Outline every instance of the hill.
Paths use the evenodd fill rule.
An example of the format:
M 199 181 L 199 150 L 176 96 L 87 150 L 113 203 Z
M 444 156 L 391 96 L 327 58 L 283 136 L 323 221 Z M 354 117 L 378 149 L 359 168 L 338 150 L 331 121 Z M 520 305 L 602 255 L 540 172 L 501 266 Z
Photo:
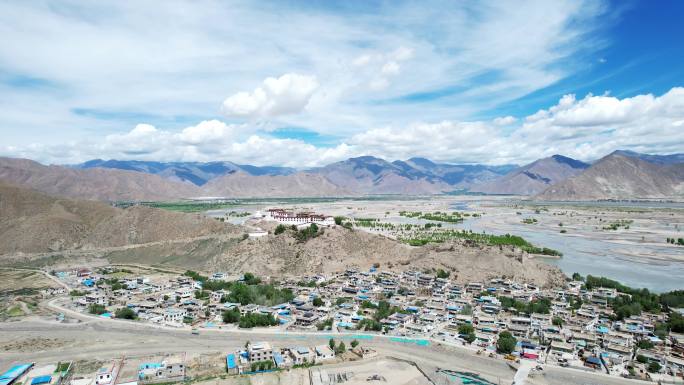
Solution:
M 115 208 L 102 202 L 56 198 L 35 191 L 0 183 L 0 240 L 0 254 L 17 253 L 38 253 L 79 249 L 84 250 L 124 246 L 211 235 L 237 233 L 236 227 L 204 216 L 176 213 L 168 211 L 139 206 L 123 209 Z
M 671 163 L 677 156 L 668 156 L 667 160 L 654 156 L 638 154 L 634 156 L 627 152 L 616 151 L 599 160 L 586 170 L 580 174 L 548 188 L 535 198 L 543 200 L 585 200 L 622 199 L 684 199 L 684 163 Z M 655 159 L 655 163 L 644 159 Z
M 114 263 L 154 265 L 209 271 L 253 272 L 277 277 L 337 271 L 352 268 L 367 269 L 376 263 L 389 270 L 424 269 L 447 269 L 458 282 L 504 276 L 547 286 L 563 283 L 564 277 L 558 269 L 537 261 L 518 249 L 493 247 L 457 242 L 419 247 L 412 247 L 384 237 L 341 227 L 323 229 L 318 237 L 299 243 L 291 229 L 282 234 L 250 239 L 244 239 L 245 228 L 220 222 L 202 215 L 177 213 L 138 206 L 123 209 L 115 208 L 103 203 L 51 197 L 41 193 L 0 183 L 0 240 L 0 259 L 4 265 L 68 267 Z M 275 224 L 262 222 L 255 225 L 272 230 Z
M 350 196 L 356 194 L 332 183 L 324 177 L 319 175 L 301 172 L 289 175 L 270 175 L 254 176 L 241 172 L 237 172 L 213 179 L 203 186 L 203 194 L 211 196 L 240 197 L 308 197 L 331 196 Z
M 45 166 L 39 163 L 25 159 L 0 158 L 0 181 L 15 185 L 40 191 L 51 195 L 74 198 L 107 201 L 115 201 L 128 200 L 132 201 L 155 200 L 170 200 L 201 195 L 199 189 L 192 184 L 171 181 L 159 176 L 141 172 L 97 168 L 87 169 L 77 169 L 61 166 Z
M 578 174 L 590 166 L 586 163 L 560 155 L 554 155 L 550 157 L 541 159 L 516 169 L 502 177 L 471 187 L 470 191 L 492 194 L 533 195 L 537 194 L 554 184 L 562 181 L 570 177 Z

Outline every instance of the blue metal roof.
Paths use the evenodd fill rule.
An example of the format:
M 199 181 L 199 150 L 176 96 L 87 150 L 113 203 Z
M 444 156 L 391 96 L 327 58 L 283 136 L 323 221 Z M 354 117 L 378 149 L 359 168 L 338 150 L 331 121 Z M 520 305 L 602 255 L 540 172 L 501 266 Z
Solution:
M 274 351 L 273 356 L 276 366 L 280 366 L 284 363 L 284 359 L 280 353 L 279 352 L 275 352 Z
M 228 354 L 226 357 L 226 365 L 228 369 L 232 369 L 236 368 L 236 359 L 235 354 Z
M 50 383 L 50 382 L 52 378 L 50 375 L 45 375 L 43 376 L 32 378 L 31 385 L 36 385 Z
M 33 366 L 33 362 L 29 364 L 24 364 L 16 365 L 11 368 L 1 375 L 0 376 L 0 385 L 8 385 L 12 383 L 20 376 Z

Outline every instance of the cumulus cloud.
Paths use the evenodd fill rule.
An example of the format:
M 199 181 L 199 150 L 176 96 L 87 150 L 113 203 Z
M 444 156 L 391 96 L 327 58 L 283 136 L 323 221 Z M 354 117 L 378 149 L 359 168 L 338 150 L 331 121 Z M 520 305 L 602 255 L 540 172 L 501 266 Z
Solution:
M 315 76 L 309 76 L 292 73 L 288 73 L 276 78 L 270 77 L 265 79 L 262 85 L 251 92 L 239 92 L 229 97 L 223 102 L 222 110 L 227 116 L 251 118 L 271 118 L 282 115 L 300 113 L 307 105 L 312 95 L 319 85 Z
M 627 149 L 648 153 L 684 153 L 684 88 L 677 87 L 659 96 L 647 94 L 622 99 L 607 95 L 596 96 L 590 94 L 578 99 L 575 95 L 564 95 L 556 104 L 525 117 L 506 116 L 484 121 L 465 122 L 449 120 L 382 126 L 343 138 L 339 144 L 331 147 L 316 146 L 298 139 L 278 138 L 259 132 L 250 124 L 229 124 L 216 120 L 205 121 L 180 130 L 161 129 L 148 124 L 138 124 L 129 132 L 107 135 L 103 139 L 90 142 L 71 142 L 52 145 L 35 144 L 24 146 L 0 147 L 1 155 L 27 157 L 46 162 L 75 163 L 94 158 L 131 159 L 171 161 L 205 161 L 228 160 L 259 165 L 283 165 L 297 167 L 317 166 L 359 155 L 374 155 L 391 160 L 422 156 L 436 161 L 497 164 L 512 163 L 523 164 L 558 153 L 583 160 L 595 160 L 617 149 Z
M 517 120 L 515 117 L 511 116 L 507 116 L 503 117 L 498 117 L 494 119 L 493 118 L 493 123 L 500 126 L 505 126 L 510 125 L 516 122 Z

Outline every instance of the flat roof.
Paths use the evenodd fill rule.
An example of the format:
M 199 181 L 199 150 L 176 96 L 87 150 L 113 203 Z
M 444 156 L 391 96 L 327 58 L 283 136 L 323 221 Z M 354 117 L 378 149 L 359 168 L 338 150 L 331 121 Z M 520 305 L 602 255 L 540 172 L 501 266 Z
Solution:
M 50 383 L 52 379 L 53 378 L 49 375 L 43 375 L 45 376 L 41 376 L 33 378 L 31 382 L 31 385 L 36 385 Z

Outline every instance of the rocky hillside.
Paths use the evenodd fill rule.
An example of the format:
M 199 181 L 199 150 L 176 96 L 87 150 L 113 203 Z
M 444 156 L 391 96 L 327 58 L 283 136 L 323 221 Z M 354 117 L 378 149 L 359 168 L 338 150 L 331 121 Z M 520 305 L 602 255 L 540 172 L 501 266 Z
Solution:
M 662 161 L 655 163 L 648 161 L 649 157 L 631 156 L 624 152 L 614 152 L 598 161 L 589 168 L 580 174 L 548 188 L 535 198 L 545 200 L 589 200 L 612 199 L 684 199 L 684 163 L 673 163 L 669 161 Z
M 160 176 L 139 172 L 97 168 L 87 169 L 76 169 L 60 166 L 45 166 L 39 163 L 25 159 L 0 158 L 0 181 L 19 186 L 40 191 L 50 195 L 82 199 L 109 201 L 115 201 L 170 200 L 201 195 L 198 188 L 192 184 L 171 181 Z
M 38 192 L 0 183 L 0 245 L 0 254 L 21 253 L 40 253 L 54 251 L 80 249 L 93 249 L 124 246 L 221 234 L 238 233 L 238 228 L 200 215 L 175 213 L 169 211 L 138 206 L 125 209 L 118 209 L 101 202 L 56 198 Z
M 186 244 L 149 245 L 140 248 L 114 251 L 106 254 L 106 258 L 117 263 L 134 263 L 141 260 L 156 264 L 168 264 L 185 268 L 194 268 L 207 271 L 256 272 L 263 276 L 290 277 L 320 273 L 336 272 L 351 268 L 368 269 L 377 262 L 383 269 L 399 271 L 414 269 L 423 271 L 442 268 L 450 272 L 457 282 L 480 281 L 502 276 L 546 286 L 564 285 L 564 275 L 556 268 L 530 257 L 521 250 L 469 244 L 465 242 L 456 242 L 418 247 L 411 247 L 391 239 L 357 230 L 349 230 L 338 227 L 324 229 L 322 235 L 302 243 L 297 241 L 289 230 L 281 234 L 240 241 L 216 239 L 205 239 Z M 180 258 L 171 256 L 185 256 Z
M 532 195 L 538 194 L 554 184 L 560 182 L 585 170 L 589 165 L 580 161 L 560 155 L 554 155 L 550 157 L 541 159 L 516 169 L 504 176 L 492 181 L 473 186 L 470 191 L 491 194 Z
M 383 159 L 370 156 L 363 156 L 334 163 L 311 171 L 324 176 L 334 184 L 348 190 L 364 194 L 435 194 L 450 191 L 455 189 L 434 176 L 413 168 L 391 163 Z
M 350 196 L 356 194 L 332 183 L 323 176 L 302 172 L 289 175 L 270 175 L 254 176 L 242 172 L 238 172 L 213 179 L 202 187 L 203 194 L 210 196 L 243 197 L 309 197 L 332 196 Z

